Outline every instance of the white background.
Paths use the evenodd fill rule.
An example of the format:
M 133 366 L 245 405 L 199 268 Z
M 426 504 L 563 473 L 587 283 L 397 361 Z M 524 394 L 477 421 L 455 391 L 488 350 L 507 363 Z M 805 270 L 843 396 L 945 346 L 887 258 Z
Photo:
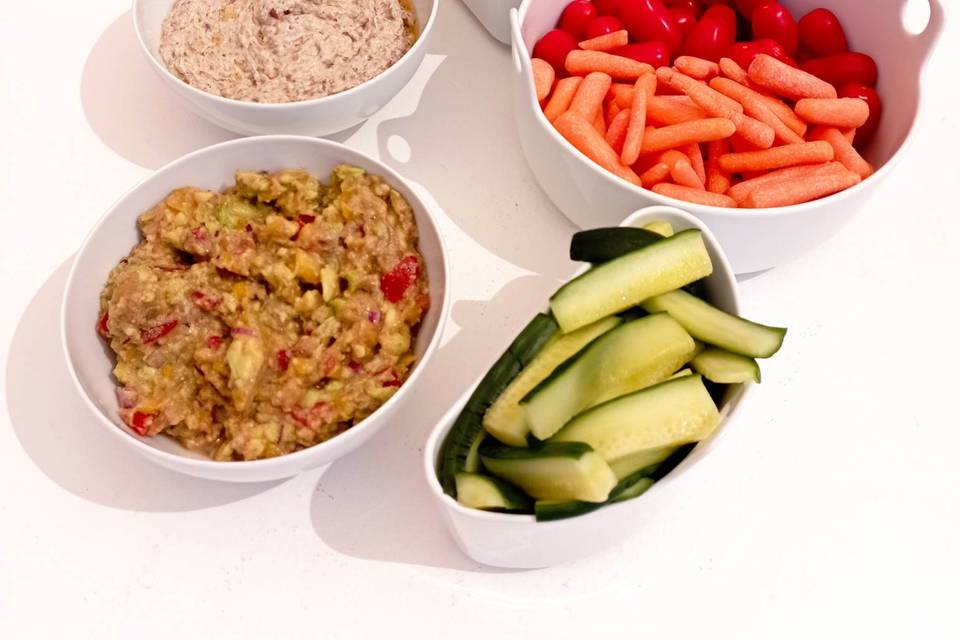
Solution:
M 66 271 L 86 231 L 118 196 L 157 167 L 187 151 L 233 137 L 183 111 L 152 75 L 135 44 L 126 0 L 25 0 L 0 7 L 0 288 L 0 386 L 7 411 L 0 411 L 0 631 L 4 637 L 183 638 L 297 637 L 328 638 L 430 637 L 487 638 L 596 637 L 615 631 L 631 636 L 960 638 L 957 597 L 960 592 L 960 424 L 957 407 L 958 190 L 960 32 L 950 20 L 926 75 L 925 105 L 913 145 L 866 210 L 840 234 L 801 260 L 741 283 L 747 315 L 790 328 L 785 348 L 763 367 L 764 382 L 682 492 L 650 494 L 659 515 L 620 546 L 572 565 L 522 573 L 479 567 L 457 551 L 429 502 L 420 471 L 420 448 L 433 423 L 573 268 L 565 256 L 571 227 L 536 189 L 516 142 L 506 89 L 508 53 L 484 33 L 459 2 L 444 0 L 432 51 L 415 82 L 370 124 L 341 136 L 428 188 L 446 213 L 444 228 L 455 257 L 452 323 L 417 401 L 373 442 L 327 471 L 267 485 L 233 486 L 194 480 L 155 467 L 123 449 L 88 416 L 65 373 L 57 317 Z

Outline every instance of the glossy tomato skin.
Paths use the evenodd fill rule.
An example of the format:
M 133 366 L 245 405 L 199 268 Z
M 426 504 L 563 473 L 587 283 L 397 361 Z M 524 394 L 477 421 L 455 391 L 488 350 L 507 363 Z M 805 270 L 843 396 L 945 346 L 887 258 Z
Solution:
M 838 96 L 842 98 L 858 98 L 867 102 L 870 112 L 869 118 L 864 125 L 857 129 L 854 144 L 858 149 L 865 147 L 875 137 L 882 114 L 882 102 L 876 90 L 869 86 L 857 83 L 847 83 L 838 89 Z
M 686 9 L 692 12 L 698 19 L 703 10 L 702 2 L 699 0 L 665 0 L 665 5 L 670 9 Z
M 586 29 L 585 38 L 594 38 L 624 29 L 622 23 L 616 16 L 600 16 L 592 20 L 588 25 Z
M 815 57 L 820 57 L 843 53 L 849 50 L 848 43 L 843 28 L 839 20 L 832 12 L 825 8 L 818 8 L 811 11 L 801 18 L 798 24 L 800 43 Z
M 741 15 L 748 20 L 751 18 L 753 11 L 756 5 L 767 0 L 733 0 L 733 4 Z
M 587 27 L 592 20 L 597 17 L 597 10 L 595 5 L 589 0 L 572 0 L 565 8 L 561 14 L 558 25 L 558 28 L 569 33 L 579 41 L 585 39 Z
M 670 52 L 668 47 L 664 43 L 656 41 L 651 41 L 640 43 L 632 43 L 616 49 L 611 53 L 647 63 L 656 68 L 670 65 Z
M 679 51 L 682 41 L 680 30 L 676 26 L 669 11 L 661 0 L 620 0 L 619 16 L 631 37 L 639 43 L 645 43 L 649 41 L 659 41 L 666 45 L 672 54 Z
M 729 47 L 724 55 L 732 59 L 745 70 L 747 70 L 755 57 L 762 53 L 769 55 L 795 67 L 796 65 L 792 58 L 786 54 L 785 49 L 777 42 L 770 39 L 764 39 L 753 41 L 735 43 Z
M 707 9 L 699 21 L 690 32 L 684 43 L 683 54 L 702 58 L 716 62 L 723 57 L 736 40 L 736 14 L 730 7 L 723 5 L 714 5 Z
M 565 60 L 568 53 L 578 47 L 578 42 L 572 35 L 560 29 L 554 29 L 543 36 L 535 45 L 532 53 L 532 57 L 541 58 L 553 66 L 557 74 L 565 75 Z
M 751 21 L 754 37 L 758 39 L 770 38 L 782 45 L 788 55 L 792 57 L 797 54 L 799 43 L 799 34 L 798 25 L 788 10 L 778 2 L 757 2 L 751 17 Z
M 594 0 L 595 7 L 599 16 L 619 16 L 619 8 L 620 0 Z
M 876 64 L 870 56 L 857 52 L 846 52 L 829 56 L 811 59 L 801 65 L 802 69 L 838 87 L 850 83 L 857 83 L 874 87 L 877 81 L 878 72 Z
M 686 7 L 672 7 L 670 10 L 674 23 L 681 33 L 682 37 L 686 37 L 695 26 L 697 22 L 696 14 Z

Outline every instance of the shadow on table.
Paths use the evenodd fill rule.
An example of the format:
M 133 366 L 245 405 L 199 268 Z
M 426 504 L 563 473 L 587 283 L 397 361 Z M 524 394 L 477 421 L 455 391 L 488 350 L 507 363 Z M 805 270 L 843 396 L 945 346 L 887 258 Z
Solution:
M 485 371 L 506 345 L 491 345 L 485 337 L 495 319 L 511 318 L 505 323 L 512 336 L 539 310 L 538 303 L 556 284 L 547 278 L 529 276 L 512 281 L 490 301 L 474 300 L 454 303 L 451 319 L 460 327 L 460 332 L 435 353 L 419 384 L 418 394 L 409 398 L 395 424 L 384 429 L 369 444 L 331 466 L 320 479 L 312 500 L 311 513 L 314 529 L 325 544 L 340 553 L 363 559 L 482 572 L 506 571 L 477 564 L 460 551 L 446 530 L 424 477 L 422 454 L 424 445 L 435 424 L 470 384 Z M 518 300 L 528 301 L 521 310 L 516 309 Z
M 151 463 L 124 447 L 99 425 L 78 394 L 68 372 L 60 337 L 59 321 L 62 295 L 72 259 L 65 262 L 45 283 L 27 307 L 14 334 L 7 365 L 6 401 L 13 429 L 27 455 L 49 479 L 74 495 L 105 506 L 133 511 L 174 512 L 196 510 L 241 500 L 269 489 L 280 483 L 232 484 L 202 480 L 177 473 Z
M 192 112 L 164 83 L 146 59 L 136 38 L 131 12 L 127 11 L 108 26 L 94 45 L 84 65 L 81 82 L 81 98 L 83 110 L 92 129 L 109 148 L 130 162 L 149 169 L 155 169 L 189 152 L 209 145 L 239 137 L 239 135 L 212 124 Z M 354 132 L 354 128 L 329 137 L 342 142 Z

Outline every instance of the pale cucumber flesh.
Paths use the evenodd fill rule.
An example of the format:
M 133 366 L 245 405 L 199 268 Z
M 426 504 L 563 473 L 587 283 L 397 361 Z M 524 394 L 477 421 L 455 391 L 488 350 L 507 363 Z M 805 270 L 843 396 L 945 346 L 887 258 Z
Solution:
M 540 451 L 532 449 L 517 449 L 513 452 L 504 452 L 506 448 L 482 447 L 480 453 L 485 468 L 492 474 L 520 487 L 530 496 L 539 500 L 579 500 L 587 502 L 604 502 L 617 482 L 617 478 L 601 456 L 584 446 L 578 455 L 570 455 L 547 443 Z
M 529 510 L 532 501 L 520 490 L 497 479 L 470 472 L 461 472 L 456 474 L 455 478 L 457 493 L 457 502 L 466 507 L 485 510 L 508 511 L 522 511 Z
M 696 355 L 691 362 L 692 367 L 710 381 L 721 384 L 735 384 L 749 382 L 760 382 L 760 367 L 754 359 L 720 349 L 710 348 Z
M 520 373 L 494 402 L 484 415 L 483 424 L 486 431 L 503 443 L 520 447 L 527 445 L 527 436 L 530 432 L 520 401 L 524 396 L 552 373 L 556 368 L 598 337 L 620 324 L 623 320 L 612 316 L 598 321 L 569 334 L 558 335 L 545 345 L 538 354 Z
M 712 274 L 713 267 L 699 230 L 687 230 L 643 248 L 632 252 L 593 268 L 568 283 L 556 292 L 550 301 L 551 310 L 563 332 L 570 332 L 604 317 L 623 311 L 640 303 L 649 298 L 677 289 Z
M 555 433 L 575 415 L 592 406 L 665 380 L 690 359 L 694 350 L 694 342 L 680 325 L 665 314 L 656 314 L 625 323 L 596 339 L 529 393 L 521 402 L 525 412 L 526 421 L 535 437 L 544 441 Z

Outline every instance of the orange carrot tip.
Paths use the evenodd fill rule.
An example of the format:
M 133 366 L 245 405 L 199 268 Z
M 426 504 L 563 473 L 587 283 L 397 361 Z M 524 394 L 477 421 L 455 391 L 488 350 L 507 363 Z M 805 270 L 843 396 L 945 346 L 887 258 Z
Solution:
M 842 128 L 856 128 L 864 125 L 869 116 L 869 107 L 865 101 L 857 98 L 804 98 L 797 102 L 794 109 L 797 115 L 808 123 L 825 125 Z
M 569 110 L 576 112 L 589 121 L 594 121 L 601 111 L 604 98 L 608 92 L 612 82 L 610 76 L 601 72 L 591 72 L 581 82 L 569 106 Z
M 610 121 L 604 138 L 616 152 L 622 150 L 630 118 L 630 114 L 629 110 L 620 110 Z
M 781 96 L 794 100 L 805 98 L 837 98 L 836 89 L 825 81 L 800 69 L 791 66 L 767 54 L 759 54 L 753 61 L 747 71 L 749 79 L 759 85 Z
M 830 195 L 854 186 L 862 180 L 855 172 L 845 170 L 840 172 L 831 172 L 773 182 L 756 188 L 744 199 L 743 206 L 751 208 L 765 208 L 789 206 L 806 202 Z
M 709 80 L 719 74 L 719 67 L 717 63 L 702 58 L 691 56 L 680 56 L 675 59 L 674 64 L 678 71 L 698 80 Z
M 583 41 L 579 43 L 580 48 L 584 50 L 607 52 L 627 44 L 629 39 L 627 30 L 620 30 L 612 32 Z
M 697 174 L 690 162 L 685 156 L 672 165 L 670 172 L 671 177 L 676 184 L 689 187 L 696 189 L 704 189 L 704 183 Z
M 538 101 L 542 101 L 548 97 L 555 79 L 555 70 L 549 63 L 539 58 L 533 58 L 531 62 L 535 89 Z
M 565 61 L 565 68 L 569 74 L 584 75 L 593 72 L 603 72 L 615 79 L 634 81 L 643 74 L 653 72 L 653 66 L 625 57 L 599 51 L 575 50 L 569 52 Z
M 707 191 L 664 182 L 653 186 L 652 191 L 661 195 L 692 203 L 710 206 L 729 208 L 734 208 L 738 205 L 733 199 L 728 196 Z
M 580 76 L 570 76 L 559 80 L 549 100 L 544 108 L 544 114 L 548 120 L 552 122 L 563 113 L 567 111 L 573 99 L 582 80 Z
M 663 162 L 657 162 L 644 172 L 640 177 L 643 187 L 650 188 L 656 184 L 663 182 L 671 174 L 671 169 L 669 165 Z
M 721 58 L 718 65 L 719 69 L 723 76 L 740 84 L 746 85 L 748 80 L 748 74 L 737 62 L 729 58 Z

